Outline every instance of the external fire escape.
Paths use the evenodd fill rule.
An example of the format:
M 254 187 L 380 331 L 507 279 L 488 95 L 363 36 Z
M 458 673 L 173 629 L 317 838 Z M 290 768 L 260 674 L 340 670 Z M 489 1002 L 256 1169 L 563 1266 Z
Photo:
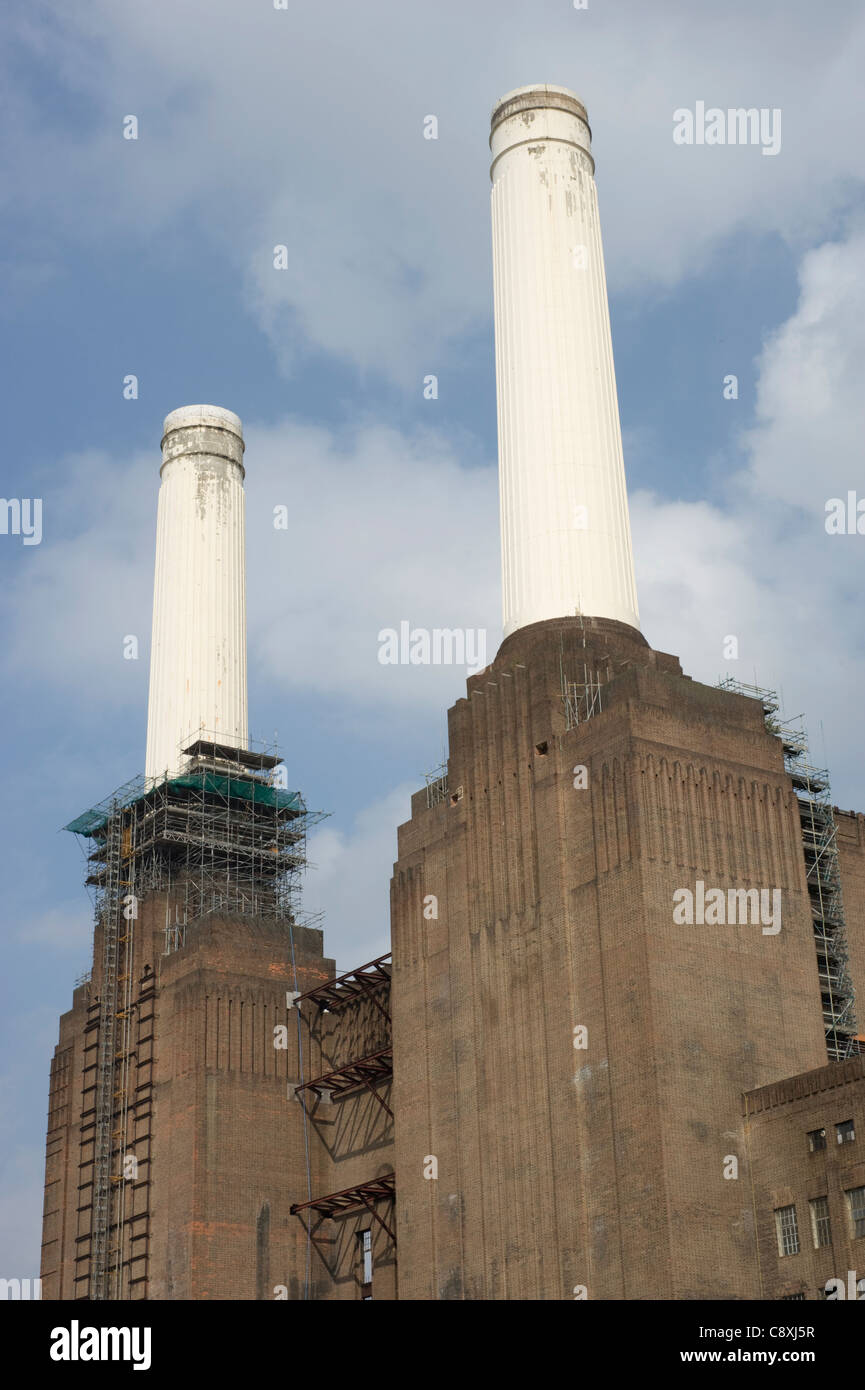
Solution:
M 391 976 L 390 955 L 386 954 L 297 997 L 295 1007 L 310 1014 L 340 1014 L 367 999 L 380 1012 L 390 1030 L 389 995 Z M 378 1089 L 393 1077 L 393 1054 L 392 1045 L 368 1055 L 351 1059 L 336 1069 L 298 1085 L 294 1092 L 301 1100 L 305 1092 L 320 1098 L 336 1096 L 342 1098 L 368 1091 L 392 1120 L 393 1112 Z M 383 1229 L 395 1248 L 397 1234 L 376 1208 L 383 1203 L 393 1203 L 395 1199 L 395 1174 L 390 1172 L 343 1190 L 292 1205 L 289 1212 L 302 1217 L 305 1212 L 315 1212 L 323 1219 L 330 1219 L 366 1209 Z

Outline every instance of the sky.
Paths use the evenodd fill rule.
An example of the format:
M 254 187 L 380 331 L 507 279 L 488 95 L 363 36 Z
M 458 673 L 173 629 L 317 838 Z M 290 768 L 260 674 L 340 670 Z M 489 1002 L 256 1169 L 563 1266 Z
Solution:
M 177 406 L 207 401 L 240 414 L 246 441 L 250 736 L 280 744 L 290 785 L 327 816 L 311 832 L 304 909 L 322 913 L 328 951 L 345 970 L 388 949 L 388 882 L 410 796 L 446 755 L 447 708 L 465 692 L 465 669 L 379 664 L 377 633 L 400 625 L 485 629 L 491 659 L 501 636 L 488 152 L 489 110 L 506 91 L 534 82 L 566 85 L 584 100 L 592 124 L 642 627 L 654 648 L 677 653 L 690 676 L 711 683 L 726 675 L 781 691 L 786 716 L 805 715 L 815 763 L 830 767 L 835 804 L 865 810 L 865 761 L 858 717 L 865 665 L 861 615 L 864 536 L 826 532 L 826 502 L 864 494 L 865 212 L 861 134 L 865 112 L 865 12 L 855 0 L 730 0 L 722 6 L 685 0 L 497 0 L 300 4 L 295 0 L 10 1 L 0 19 L 3 425 L 0 494 L 42 501 L 42 539 L 0 533 L 3 929 L 0 1091 L 0 1277 L 37 1275 L 49 1060 L 76 977 L 89 967 L 92 922 L 80 844 L 60 827 L 143 769 L 161 420 Z M 674 113 L 698 107 L 775 112 L 781 146 L 676 143 Z M 139 659 L 123 659 L 126 636 L 139 638 Z M 274 246 L 287 247 L 287 269 L 274 270 Z M 275 506 L 287 507 L 287 529 L 273 528 Z M 427 375 L 438 376 L 438 399 L 424 397 Z M 438 139 L 423 138 L 427 116 L 437 116 Z M 128 375 L 138 378 L 137 399 L 123 398 Z

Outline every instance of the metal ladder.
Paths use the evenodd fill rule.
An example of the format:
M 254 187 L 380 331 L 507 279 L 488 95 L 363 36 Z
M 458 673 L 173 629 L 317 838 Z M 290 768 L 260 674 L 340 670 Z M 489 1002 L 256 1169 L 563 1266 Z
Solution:
M 112 1184 L 111 1178 L 112 1126 L 115 1100 L 114 1092 L 117 1009 L 119 930 L 122 856 L 122 818 L 119 806 L 115 804 L 106 826 L 106 875 L 100 914 L 103 938 L 95 1108 L 95 1128 L 90 1269 L 90 1300 L 106 1300 L 109 1296 L 110 1264 L 108 1246 Z

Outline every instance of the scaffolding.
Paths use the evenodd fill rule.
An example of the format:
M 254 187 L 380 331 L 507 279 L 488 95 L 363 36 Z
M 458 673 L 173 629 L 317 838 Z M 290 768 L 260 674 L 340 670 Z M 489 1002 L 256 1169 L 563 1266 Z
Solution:
M 438 767 L 424 774 L 426 786 L 426 799 L 427 809 L 431 809 L 435 806 L 447 801 L 449 792 L 447 763 L 443 762 Z
M 279 756 L 227 749 L 200 739 L 188 749 L 188 766 L 181 775 L 149 783 L 141 777 L 127 784 L 111 798 L 79 816 L 65 828 L 93 842 L 86 883 L 95 889 L 98 905 L 115 891 L 110 856 L 117 853 L 116 833 L 121 833 L 124 859 L 134 861 L 138 897 L 153 890 L 168 893 L 173 909 L 172 926 L 181 926 L 214 909 L 281 919 L 291 917 L 299 876 L 305 862 L 305 832 L 313 819 L 299 794 L 273 787 L 269 776 L 280 761 Z
M 583 662 L 583 680 L 572 681 L 566 678 L 563 654 L 560 660 L 561 696 L 565 712 L 566 730 L 574 728 L 602 712 L 602 681 L 599 673 L 590 670 L 587 663 Z
M 848 966 L 847 933 L 840 874 L 836 824 L 832 805 L 828 770 L 815 767 L 810 761 L 808 739 L 802 715 L 784 722 L 779 716 L 780 704 L 776 691 L 746 684 L 729 677 L 719 681 L 720 688 L 760 701 L 767 730 L 781 741 L 785 767 L 796 796 L 816 952 L 828 1059 L 833 1062 L 845 1060 L 859 1051 L 855 1011 L 855 996 Z
M 238 750 L 202 736 L 185 748 L 183 773 L 161 779 L 136 778 L 64 827 L 87 843 L 88 886 L 94 891 L 97 932 L 98 985 L 92 1188 L 87 1275 L 90 1300 L 126 1297 L 124 1275 L 132 1261 L 127 1256 L 126 1176 L 123 1172 L 130 1104 L 130 1062 L 133 1055 L 135 928 L 139 903 L 146 894 L 164 893 L 166 954 L 184 945 L 187 926 L 211 911 L 296 922 L 295 901 L 305 858 L 305 832 L 320 816 L 307 810 L 300 795 L 273 785 L 281 759 L 275 751 Z

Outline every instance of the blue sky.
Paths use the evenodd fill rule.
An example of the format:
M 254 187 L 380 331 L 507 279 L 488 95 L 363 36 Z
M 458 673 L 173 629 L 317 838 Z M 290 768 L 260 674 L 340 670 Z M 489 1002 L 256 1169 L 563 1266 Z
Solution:
M 208 401 L 237 411 L 246 429 L 251 734 L 268 740 L 277 730 L 292 783 L 330 816 L 312 836 L 306 906 L 325 912 L 326 944 L 344 969 L 386 949 L 388 878 L 410 793 L 442 758 L 447 708 L 463 691 L 464 672 L 378 665 L 376 633 L 405 619 L 424 626 L 486 627 L 492 655 L 500 634 L 487 132 L 490 107 L 508 89 L 534 81 L 566 84 L 586 101 L 593 130 L 643 630 L 698 680 L 728 674 L 782 688 L 788 714 L 806 713 L 817 761 L 828 760 L 839 805 L 865 806 L 858 704 L 862 678 L 862 536 L 826 536 L 825 500 L 865 486 L 861 461 L 865 422 L 865 232 L 861 146 L 865 17 L 856 3 L 601 3 L 577 12 L 567 0 L 442 0 L 433 8 L 373 0 L 274 10 L 270 0 L 94 0 L 72 7 L 27 0 L 3 15 L 2 329 L 5 336 L 2 495 L 43 498 L 43 543 L 0 535 L 3 713 L 4 938 L 0 1275 L 26 1277 L 37 1271 L 48 1060 L 75 977 L 88 966 L 91 924 L 79 845 L 58 827 L 142 769 L 161 419 L 179 405 Z M 753 147 L 674 146 L 673 110 L 696 104 L 780 108 L 783 146 L 774 158 Z M 141 660 L 122 660 L 122 637 L 139 635 Z M 290 271 L 273 272 L 272 247 L 289 246 Z M 273 532 L 272 507 L 289 506 L 289 531 Z M 439 376 L 439 400 L 423 400 L 423 376 Z M 139 400 L 122 399 L 125 374 L 139 376 Z M 739 376 L 739 400 L 722 399 L 725 374 Z M 121 138 L 125 115 L 139 117 L 139 140 Z M 739 637 L 739 662 L 721 656 L 727 634 Z M 439 140 L 423 140 L 423 118 L 438 115 Z

